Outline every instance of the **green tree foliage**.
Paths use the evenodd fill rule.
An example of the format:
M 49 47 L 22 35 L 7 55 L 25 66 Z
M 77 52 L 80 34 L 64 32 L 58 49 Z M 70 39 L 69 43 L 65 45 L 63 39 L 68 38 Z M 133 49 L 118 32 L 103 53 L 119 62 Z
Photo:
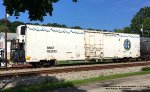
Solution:
M 125 27 L 122 29 L 114 29 L 114 32 L 121 33 L 132 33 L 131 27 L 127 27 L 129 26 Z
M 150 32 L 150 18 L 145 18 L 143 22 L 143 29 L 145 30 L 149 30 Z
M 114 32 L 120 33 L 124 33 L 123 29 L 114 29 Z
M 7 19 L 0 19 L 0 23 L 1 25 L 5 25 L 5 20 L 6 22 L 6 26 L 8 26 L 8 28 L 11 24 L 11 22 Z
M 8 33 L 9 32 L 15 33 L 16 32 L 16 28 L 21 25 L 29 24 L 32 25 L 40 25 L 37 23 L 26 23 L 18 21 L 11 22 L 8 20 L 6 20 L 7 25 L 8 29 Z M 63 24 L 53 23 L 49 23 L 47 24 L 43 24 L 43 26 L 47 26 L 56 27 L 65 28 L 69 28 L 67 26 Z M 5 30 L 5 19 L 0 19 L 0 32 L 4 32 Z M 78 29 L 82 29 L 82 28 L 78 26 L 75 26 L 70 28 Z
M 86 29 L 88 30 L 95 31 L 93 30 L 100 31 L 105 31 L 107 30 L 96 29 L 90 28 Z
M 131 27 L 124 27 L 123 30 L 124 33 L 131 33 L 132 29 L 131 31 Z
M 49 23 L 44 26 L 47 26 L 56 27 L 67 28 L 67 26 L 63 24 L 51 23 Z
M 18 21 L 14 21 L 16 22 L 12 22 L 10 27 L 8 31 L 11 32 L 16 32 L 16 30 L 17 26 L 22 25 L 25 23 Z
M 131 28 L 135 33 L 139 33 L 140 35 L 140 30 L 142 27 L 143 24 L 144 30 L 150 30 L 150 25 L 148 25 L 150 22 L 150 7 L 143 7 L 145 8 L 141 8 L 138 13 L 134 16 L 131 22 Z
M 53 3 L 56 3 L 60 0 L 2 0 L 4 1 L 3 5 L 6 6 L 6 12 L 12 16 L 12 15 L 16 16 L 16 19 L 20 14 L 21 12 L 25 13 L 23 12 L 28 11 L 29 17 L 29 18 L 32 22 L 32 20 L 39 21 L 37 20 L 43 21 L 43 16 L 47 16 L 48 15 L 52 16 L 53 7 Z M 73 2 L 77 2 L 77 0 L 73 0 Z
M 7 29 L 5 28 L 7 26 L 8 29 L 6 30 L 9 32 L 16 32 L 16 30 L 17 26 L 25 24 L 23 22 L 15 21 L 16 22 L 11 22 L 8 20 L 6 20 L 6 26 L 5 25 L 5 19 L 0 19 L 0 32 L 3 32 Z
M 0 32 L 4 32 L 5 31 L 4 24 L 3 26 L 0 22 Z
M 86 30 L 94 30 L 96 29 L 89 28 Z
M 6 29 L 6 26 L 8 27 L 9 28 L 11 24 L 12 23 L 8 20 L 4 19 L 0 19 L 0 32 L 4 32 Z M 5 27 L 5 22 L 6 20 L 6 25 Z
M 115 32 L 122 33 L 133 33 L 142 34 L 141 31 L 142 26 L 143 26 L 143 30 L 146 31 L 143 33 L 147 33 L 144 35 L 149 34 L 150 30 L 150 7 L 143 7 L 145 8 L 141 8 L 137 14 L 135 15 L 131 21 L 130 27 L 131 26 L 130 28 L 129 26 L 122 28 L 124 29 L 114 29 Z
M 79 26 L 75 26 L 73 27 L 70 28 L 77 29 L 83 29 Z

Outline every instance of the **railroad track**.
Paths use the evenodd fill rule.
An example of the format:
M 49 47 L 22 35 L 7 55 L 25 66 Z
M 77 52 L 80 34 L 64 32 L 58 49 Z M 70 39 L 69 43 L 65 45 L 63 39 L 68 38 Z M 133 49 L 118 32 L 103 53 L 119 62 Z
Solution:
M 137 63 L 128 63 L 124 64 L 122 63 L 118 64 L 106 65 L 101 65 L 87 66 L 73 67 L 62 68 L 50 69 L 45 70 L 31 71 L 25 72 L 27 71 L 21 72 L 8 73 L 0 74 L 0 78 L 7 77 L 13 77 L 28 76 L 32 76 L 44 74 L 48 74 L 61 73 L 73 72 L 84 71 L 97 70 L 108 69 L 119 68 L 132 67 L 141 66 L 145 66 L 150 65 L 150 62 L 141 62 L 143 63 L 139 62 L 135 62 Z
M 2 71 L 6 71 L 19 70 L 32 69 L 46 68 L 50 68 L 63 67 L 77 66 L 91 65 L 94 65 L 105 64 L 103 65 L 108 64 L 120 64 L 120 63 L 124 64 L 133 63 L 137 63 L 135 62 L 124 62 L 126 63 L 120 62 L 112 62 L 114 63 L 110 62 L 96 62 L 98 63 L 92 62 L 94 63 L 84 63 L 70 64 L 63 64 L 51 66 L 41 67 L 43 66 L 38 67 L 34 67 L 31 65 L 30 64 L 26 65 L 21 65 L 10 67 L 6 67 L 8 68 L 2 67 L 0 69 L 0 73 Z M 142 63 L 145 62 L 150 62 L 148 61 L 137 61 Z

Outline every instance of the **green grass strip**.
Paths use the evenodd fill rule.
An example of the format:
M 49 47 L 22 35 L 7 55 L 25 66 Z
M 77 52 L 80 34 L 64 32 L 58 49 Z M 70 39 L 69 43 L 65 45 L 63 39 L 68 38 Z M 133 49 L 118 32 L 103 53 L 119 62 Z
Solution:
M 75 86 L 89 83 L 94 82 L 105 80 L 109 80 L 118 78 L 122 78 L 132 76 L 147 74 L 150 74 L 150 71 L 141 71 L 139 72 L 126 73 L 122 74 L 117 74 L 106 76 L 101 76 L 93 78 L 86 79 L 80 80 L 76 80 L 72 81 L 60 82 L 52 83 L 42 84 L 29 86 L 25 86 L 21 85 L 23 86 L 18 86 L 16 87 L 3 90 L 0 91 L 1 92 L 42 92 L 58 88 L 71 87 Z

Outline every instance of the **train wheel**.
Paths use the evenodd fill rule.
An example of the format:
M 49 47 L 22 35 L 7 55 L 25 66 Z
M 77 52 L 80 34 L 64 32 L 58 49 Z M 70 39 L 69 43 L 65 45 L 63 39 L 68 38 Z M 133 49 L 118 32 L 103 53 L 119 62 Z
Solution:
M 56 64 L 56 60 L 50 60 L 50 63 L 52 66 Z
M 114 60 L 112 61 L 116 63 L 118 61 L 116 59 L 112 59 Z
M 30 63 L 33 67 L 37 67 L 37 63 L 33 62 L 31 63 Z
M 130 62 L 130 59 L 128 58 L 123 58 L 123 62 Z

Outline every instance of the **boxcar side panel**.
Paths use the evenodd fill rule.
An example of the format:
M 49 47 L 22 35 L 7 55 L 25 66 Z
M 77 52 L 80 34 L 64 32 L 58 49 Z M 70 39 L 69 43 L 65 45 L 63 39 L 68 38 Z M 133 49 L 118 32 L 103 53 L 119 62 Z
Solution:
M 28 25 L 27 28 L 28 26 L 26 33 L 26 53 L 26 57 L 31 57 L 31 59 L 26 61 L 29 62 L 36 62 L 40 60 L 50 60 L 55 59 L 59 61 L 60 60 L 84 60 L 85 58 L 84 41 L 84 32 L 83 30 L 73 29 L 58 28 L 52 27 L 48 27 L 36 26 Z

